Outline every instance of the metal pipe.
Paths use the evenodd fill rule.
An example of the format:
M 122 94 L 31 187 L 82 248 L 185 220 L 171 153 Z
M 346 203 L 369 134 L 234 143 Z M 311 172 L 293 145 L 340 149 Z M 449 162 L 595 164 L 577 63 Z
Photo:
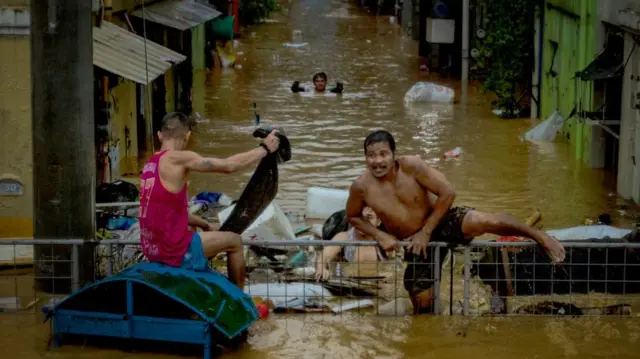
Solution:
M 294 246 L 318 246 L 322 247 L 331 246 L 352 246 L 361 247 L 378 245 L 377 241 L 362 241 L 306 240 L 295 239 L 291 240 L 243 240 L 244 245 L 283 247 Z M 0 238 L 0 245 L 69 245 L 95 244 L 100 245 L 140 245 L 140 240 L 90 240 L 86 241 L 81 239 L 34 239 L 26 238 L 22 239 L 10 238 L 4 239 Z M 579 241 L 563 241 L 561 242 L 565 248 L 640 248 L 640 243 L 620 242 L 607 242 L 603 243 Z M 473 241 L 465 247 L 472 247 L 485 248 L 490 247 L 494 248 L 509 247 L 536 247 L 538 244 L 534 242 L 493 242 L 481 240 L 483 241 Z M 450 244 L 443 242 L 430 242 L 429 247 L 446 247 Z M 398 246 L 408 246 L 411 242 L 403 241 L 399 241 Z
M 95 207 L 98 208 L 119 207 L 125 206 L 128 207 L 138 207 L 140 206 L 140 202 L 114 202 L 110 203 L 96 203 Z
M 538 103 L 540 100 L 540 87 L 541 57 L 541 43 L 540 39 L 542 36 L 542 14 L 543 8 L 540 8 L 540 13 L 535 20 L 534 31 L 534 37 L 533 41 L 534 45 L 534 70 L 532 74 L 532 95 L 530 107 L 531 107 L 531 119 L 537 119 L 539 110 Z
M 434 287 L 434 314 L 440 314 L 440 297 L 441 265 L 440 250 L 434 250 L 434 282 L 435 280 Z
M 5 239 L 0 239 L 0 245 L 63 245 L 81 245 L 86 243 L 86 241 L 82 239 L 43 239 L 21 238 L 9 238 Z
M 464 302 L 463 307 L 464 315 L 469 315 L 470 301 L 470 276 L 471 278 L 470 271 L 471 264 L 470 253 L 470 248 L 466 247 L 464 253 Z
M 71 263 L 72 269 L 71 267 L 72 276 L 71 274 L 72 280 L 72 291 L 75 291 L 79 289 L 79 265 L 80 267 L 79 258 L 79 250 L 78 245 L 74 244 L 72 247 Z
M 461 76 L 462 86 L 461 103 L 466 104 L 467 102 L 468 91 L 469 73 L 469 24 L 470 18 L 469 14 L 470 0 L 463 0 L 462 11 L 462 62 Z
M 318 246 L 322 247 L 331 246 L 354 246 L 361 247 L 378 245 L 377 241 L 359 241 L 311 240 L 304 240 L 295 239 L 291 240 L 266 240 L 262 241 L 254 240 L 243 240 L 244 245 L 283 247 L 294 246 Z M 611 243 L 612 242 L 605 243 L 583 242 L 576 241 L 572 242 L 568 241 L 562 241 L 564 248 L 640 248 L 640 243 L 631 243 L 625 242 Z M 536 247 L 538 244 L 534 242 L 500 242 L 478 241 L 473 241 L 466 247 L 478 247 L 482 248 L 491 247 Z M 135 240 L 103 240 L 96 243 L 99 244 L 140 244 L 140 242 Z M 443 242 L 432 242 L 428 246 L 435 247 L 446 247 L 450 244 Z M 408 246 L 410 242 L 401 241 L 397 243 L 400 246 Z

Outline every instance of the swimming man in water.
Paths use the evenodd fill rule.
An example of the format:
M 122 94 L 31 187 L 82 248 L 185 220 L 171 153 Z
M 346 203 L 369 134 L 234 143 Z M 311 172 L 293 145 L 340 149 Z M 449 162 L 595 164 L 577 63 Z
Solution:
M 553 262 L 562 262 L 565 257 L 565 250 L 559 242 L 544 232 L 520 223 L 510 215 L 480 212 L 468 207 L 453 207 L 455 190 L 442 173 L 429 166 L 417 156 L 396 156 L 396 147 L 394 137 L 388 131 L 375 131 L 368 135 L 363 143 L 367 169 L 351 186 L 346 208 L 350 223 L 360 231 L 375 238 L 385 250 L 394 250 L 398 247 L 397 239 L 411 241 L 405 253 L 405 259 L 409 264 L 404 275 L 404 285 L 410 296 L 416 314 L 431 312 L 433 304 L 433 259 L 427 260 L 427 248 L 430 241 L 446 242 L 452 244 L 467 244 L 475 237 L 487 233 L 506 236 L 520 236 L 533 239 L 543 247 Z M 370 207 L 378 216 L 386 229 L 385 233 L 361 216 L 364 206 Z M 441 253 L 446 253 L 446 248 L 441 247 Z M 430 254 L 434 253 L 431 246 Z
M 318 73 L 314 74 L 313 79 L 315 93 L 316 92 L 324 93 L 327 89 L 327 85 L 328 81 L 327 75 L 323 72 Z M 340 94 L 343 92 L 343 85 L 341 82 L 337 82 L 335 87 L 330 88 L 328 92 Z M 299 81 L 295 81 L 291 88 L 292 92 L 296 93 L 301 92 L 306 92 L 305 88 L 301 87 Z
M 258 162 L 269 153 L 276 151 L 279 146 L 279 141 L 274 131 L 266 137 L 258 148 L 223 159 L 209 157 L 205 158 L 194 152 L 185 150 L 191 134 L 191 120 L 184 114 L 175 112 L 167 114 L 163 119 L 162 127 L 158 134 L 162 148 L 148 160 L 143 169 L 140 188 L 140 215 L 141 243 L 144 255 L 151 261 L 163 263 L 170 266 L 199 271 L 208 269 L 208 260 L 223 252 L 227 252 L 229 279 L 242 290 L 245 279 L 245 266 L 242 241 L 240 235 L 230 232 L 215 231 L 212 225 L 203 219 L 188 213 L 187 190 L 188 177 L 191 172 L 220 173 L 233 173 Z M 192 232 L 187 226 L 200 227 L 205 232 Z

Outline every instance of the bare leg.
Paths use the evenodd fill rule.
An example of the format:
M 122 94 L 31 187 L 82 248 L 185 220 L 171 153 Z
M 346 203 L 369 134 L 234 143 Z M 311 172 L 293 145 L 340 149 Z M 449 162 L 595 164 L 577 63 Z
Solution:
M 488 233 L 504 236 L 520 236 L 532 239 L 541 245 L 546 251 L 553 262 L 562 262 L 565 257 L 565 251 L 561 243 L 544 232 L 518 222 L 514 217 L 504 214 L 493 214 L 474 211 L 470 211 L 463 220 L 462 229 L 465 237 L 476 237 Z
M 241 236 L 231 232 L 210 231 L 212 232 L 199 232 L 202 242 L 205 256 L 210 259 L 223 252 L 227 252 L 227 262 L 229 279 L 242 290 L 244 288 L 245 278 L 245 273 L 246 269 Z

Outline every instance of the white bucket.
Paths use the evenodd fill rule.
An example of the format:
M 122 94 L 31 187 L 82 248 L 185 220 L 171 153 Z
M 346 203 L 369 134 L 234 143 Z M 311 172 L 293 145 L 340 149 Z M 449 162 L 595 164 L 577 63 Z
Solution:
M 326 219 L 338 210 L 343 210 L 346 208 L 346 204 L 349 194 L 348 190 L 341 190 L 329 188 L 315 187 L 310 187 L 307 192 L 307 218 L 315 218 Z

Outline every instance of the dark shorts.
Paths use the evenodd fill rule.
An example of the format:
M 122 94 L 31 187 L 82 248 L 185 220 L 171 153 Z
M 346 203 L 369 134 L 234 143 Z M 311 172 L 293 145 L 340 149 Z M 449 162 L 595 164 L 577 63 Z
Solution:
M 435 280 L 434 263 L 436 251 L 440 251 L 440 264 L 444 260 L 447 251 L 447 247 L 436 247 L 430 246 L 427 251 L 427 259 L 422 256 L 417 256 L 412 253 L 405 252 L 405 259 L 408 263 L 407 267 L 404 274 L 404 286 L 411 296 L 424 291 L 430 289 L 434 284 Z M 430 242 L 444 242 L 452 245 L 467 244 L 469 240 L 464 237 L 462 229 L 462 222 L 466 214 L 473 210 L 472 207 L 452 207 L 432 233 Z

